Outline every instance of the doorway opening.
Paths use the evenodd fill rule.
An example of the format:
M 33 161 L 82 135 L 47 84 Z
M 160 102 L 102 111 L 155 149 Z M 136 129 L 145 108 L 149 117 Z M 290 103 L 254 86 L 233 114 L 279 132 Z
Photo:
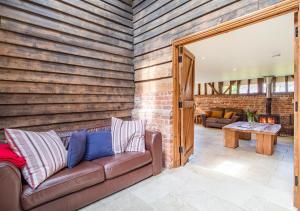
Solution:
M 197 156 L 213 153 L 213 156 L 206 158 L 214 161 L 214 170 L 233 176 L 239 175 L 245 167 L 242 162 L 232 162 L 232 157 L 226 161 L 222 155 L 216 160 L 214 151 L 225 154 L 230 157 L 232 154 L 237 159 L 250 155 L 259 160 L 262 153 L 264 162 L 271 165 L 269 160 L 280 154 L 288 159 L 291 174 L 289 179 L 290 189 L 294 188 L 294 204 L 298 207 L 299 146 L 298 141 L 298 67 L 298 37 L 297 33 L 298 25 L 298 6 L 291 3 L 284 2 L 235 20 L 220 25 L 211 29 L 174 41 L 173 46 L 174 126 L 174 167 L 184 165 L 190 160 L 190 163 L 197 162 Z M 268 34 L 267 26 L 276 23 L 278 27 L 273 26 L 274 32 L 282 27 L 289 27 L 290 34 L 285 34 L 286 30 L 279 31 L 276 36 L 256 37 L 262 34 Z M 282 115 L 280 108 L 289 105 L 289 114 Z M 247 43 L 246 39 L 251 30 L 255 31 L 248 40 L 254 39 L 258 43 L 251 42 Z M 290 21 L 290 25 L 277 24 L 285 19 Z M 194 134 L 194 122 L 201 123 L 201 126 L 196 125 Z M 231 40 L 236 41 L 236 45 L 231 48 L 232 44 Z M 255 179 L 265 175 L 252 175 Z M 280 99 L 284 94 L 286 95 L 280 104 Z M 219 152 L 217 148 L 225 148 Z M 292 36 L 288 41 L 286 36 Z M 281 48 L 279 41 L 283 41 Z M 229 47 L 223 46 L 227 42 Z M 243 44 L 249 44 L 246 48 Z M 278 52 L 274 46 L 278 46 Z M 197 76 L 199 69 L 201 74 Z M 280 152 L 285 150 L 286 154 Z M 286 45 L 286 41 L 291 43 Z M 247 169 L 250 174 L 251 169 Z

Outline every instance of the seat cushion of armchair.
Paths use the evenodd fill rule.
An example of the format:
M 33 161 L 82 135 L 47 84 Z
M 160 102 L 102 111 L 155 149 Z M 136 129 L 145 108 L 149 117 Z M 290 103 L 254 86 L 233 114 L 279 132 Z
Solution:
M 35 207 L 42 204 L 61 197 L 94 185 L 103 182 L 105 179 L 103 167 L 93 163 L 89 161 L 84 161 L 79 164 L 73 168 L 70 169 L 66 168 L 60 171 L 49 178 L 45 181 L 39 186 L 35 189 L 30 188 L 27 184 L 23 186 L 23 193 L 21 198 L 22 202 L 23 209 L 27 210 Z
M 131 171 L 144 166 L 152 162 L 152 159 L 151 154 L 148 150 L 144 153 L 140 152 L 128 152 L 116 154 L 112 156 L 100 158 L 93 161 L 92 162 L 99 165 L 103 166 L 105 173 L 106 180 L 107 179 L 112 179 L 116 177 L 127 173 Z

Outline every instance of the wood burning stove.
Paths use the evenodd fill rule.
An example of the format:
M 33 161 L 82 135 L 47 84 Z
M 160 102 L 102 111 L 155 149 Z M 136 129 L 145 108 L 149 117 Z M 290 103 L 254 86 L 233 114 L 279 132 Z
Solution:
M 280 115 L 276 114 L 271 114 L 272 108 L 272 86 L 273 76 L 266 76 L 268 77 L 264 77 L 266 85 L 266 100 L 265 104 L 266 108 L 266 113 L 257 115 L 257 119 L 259 123 L 280 124 Z
M 257 119 L 259 123 L 263 123 L 276 124 L 280 124 L 280 115 L 274 114 L 259 114 L 258 116 L 257 114 Z

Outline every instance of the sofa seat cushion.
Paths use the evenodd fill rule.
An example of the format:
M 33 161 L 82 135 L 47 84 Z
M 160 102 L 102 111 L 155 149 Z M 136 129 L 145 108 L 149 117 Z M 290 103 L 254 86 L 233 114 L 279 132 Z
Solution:
M 219 119 L 220 118 L 216 118 L 210 117 L 206 119 L 206 122 L 213 123 L 217 123 Z
M 128 152 L 116 154 L 112 156 L 97 159 L 93 161 L 92 162 L 102 166 L 104 167 L 104 171 L 105 173 L 106 179 L 111 179 L 127 173 L 131 171 L 146 165 L 147 164 L 151 163 L 152 161 L 151 153 L 148 151 L 143 152 L 145 153 L 137 152 Z
M 218 118 L 217 123 L 224 124 L 230 124 L 231 120 L 232 119 L 219 119 Z
M 66 195 L 83 189 L 94 185 L 103 182 L 105 179 L 103 167 L 88 161 L 84 161 L 79 164 L 73 168 L 70 169 L 66 168 L 60 171 L 49 178 L 42 183 L 37 189 L 33 189 L 26 185 L 23 186 L 22 203 L 23 209 L 27 210 L 35 207 L 42 204 Z

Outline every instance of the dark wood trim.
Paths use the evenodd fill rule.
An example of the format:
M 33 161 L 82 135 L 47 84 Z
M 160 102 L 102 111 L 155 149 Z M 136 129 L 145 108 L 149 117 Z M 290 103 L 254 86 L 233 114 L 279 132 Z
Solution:
M 208 83 L 208 84 L 212 90 L 212 95 L 217 94 L 219 94 L 218 90 L 216 90 L 216 88 L 214 86 L 215 83 L 213 81 L 212 83 Z
M 237 94 L 240 94 L 240 90 L 241 80 L 237 80 Z
M 86 49 L 90 49 L 102 52 L 110 53 L 116 55 L 121 55 L 125 57 L 131 58 L 133 57 L 133 53 L 132 49 L 126 49 L 119 46 L 115 46 L 107 44 L 102 42 L 98 42 L 98 41 L 89 37 L 85 37 L 78 35 L 71 34 L 67 32 L 53 28 L 48 28 L 41 25 L 43 24 L 37 25 L 33 25 L 30 23 L 26 23 L 21 20 L 17 20 L 9 19 L 1 16 L 1 29 L 18 33 L 31 37 L 40 38 L 44 40 L 67 44 L 67 45 L 74 46 L 82 47 Z
M 259 78 L 257 79 L 258 85 L 258 92 L 259 94 L 263 93 L 263 88 L 264 78 Z
M 247 94 L 250 94 L 250 89 L 251 79 L 248 79 L 247 83 L 248 81 L 247 86 L 248 86 L 247 89 Z
M 285 76 L 285 92 L 288 92 L 288 82 L 289 76 Z
M 226 90 L 224 90 L 223 94 L 226 94 L 228 91 L 230 94 L 231 87 L 232 85 L 231 82 Z
M 223 82 L 218 82 L 218 88 L 219 94 L 222 94 L 223 86 Z
M 272 93 L 275 93 L 276 91 L 276 77 L 273 77 L 272 82 Z

